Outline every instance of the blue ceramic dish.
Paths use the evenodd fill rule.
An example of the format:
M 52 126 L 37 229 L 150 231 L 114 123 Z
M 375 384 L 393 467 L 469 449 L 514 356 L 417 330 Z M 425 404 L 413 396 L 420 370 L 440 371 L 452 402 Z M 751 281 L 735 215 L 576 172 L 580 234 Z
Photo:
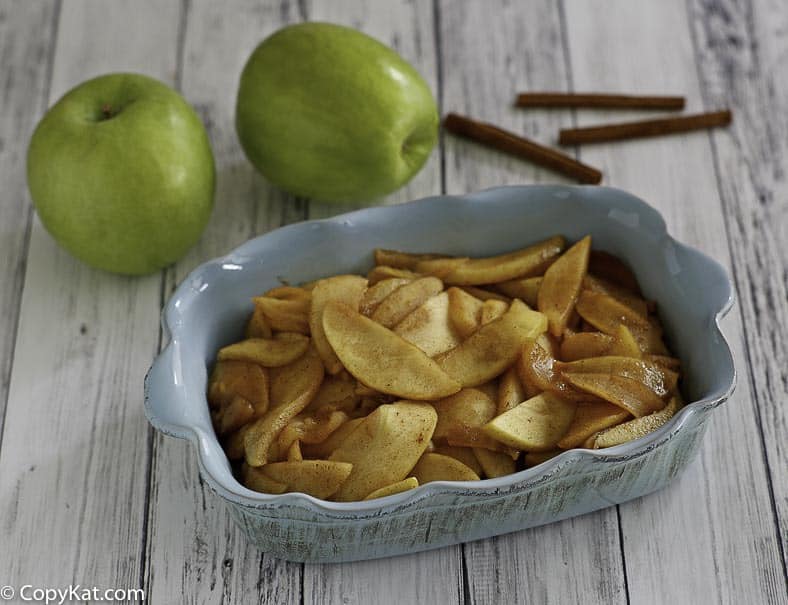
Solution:
M 661 216 L 643 201 L 623 191 L 602 187 L 522 186 L 493 189 L 464 196 L 439 196 L 401 205 L 366 209 L 328 219 L 287 226 L 251 240 L 224 257 L 201 265 L 180 285 L 166 306 L 162 323 L 171 340 L 152 365 L 145 383 L 145 413 L 156 430 L 192 442 L 202 478 L 228 505 L 232 516 L 254 544 L 264 551 L 292 561 L 335 562 L 395 555 L 493 536 L 559 520 L 629 500 L 661 488 L 678 475 L 695 456 L 711 412 L 729 397 L 736 381 L 732 354 L 717 324 L 732 305 L 732 285 L 721 265 L 670 237 Z M 239 339 L 252 306 L 251 297 L 284 281 L 298 283 L 337 273 L 365 273 L 371 266 L 374 247 L 480 256 L 512 250 L 559 233 L 574 240 L 591 233 L 594 247 L 621 256 L 631 264 L 647 297 L 656 300 L 671 348 L 682 359 L 688 405 L 663 427 L 636 441 L 603 450 L 572 449 L 534 468 L 503 477 L 475 482 L 436 482 L 379 500 L 351 503 L 327 502 L 302 494 L 265 495 L 247 489 L 236 480 L 212 427 L 205 395 L 207 372 L 219 347 Z

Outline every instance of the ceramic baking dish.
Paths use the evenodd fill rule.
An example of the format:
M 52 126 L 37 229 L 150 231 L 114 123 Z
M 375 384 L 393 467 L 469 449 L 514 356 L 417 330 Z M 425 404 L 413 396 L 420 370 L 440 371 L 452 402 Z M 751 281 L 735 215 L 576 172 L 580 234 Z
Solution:
M 145 412 L 152 425 L 164 433 L 191 441 L 204 482 L 227 504 L 232 515 L 252 543 L 264 551 L 292 561 L 335 562 L 398 555 L 497 535 L 551 522 L 630 500 L 661 488 L 679 474 L 695 456 L 712 410 L 726 400 L 736 384 L 732 355 L 717 323 L 732 305 L 732 285 L 721 265 L 668 236 L 662 216 L 640 199 L 622 191 L 604 187 L 522 186 L 499 188 L 462 196 L 440 196 L 396 206 L 370 208 L 328 219 L 290 225 L 251 240 L 224 257 L 202 264 L 183 281 L 165 307 L 162 323 L 170 341 L 153 363 L 145 382 Z M 326 502 L 303 494 L 266 495 L 246 489 L 235 478 L 212 428 L 205 395 L 207 374 L 218 348 L 239 339 L 252 306 L 251 297 L 283 282 L 298 283 L 337 273 L 364 273 L 371 267 L 374 247 L 475 256 L 489 255 L 519 248 L 557 233 L 574 240 L 591 233 L 594 247 L 621 256 L 632 265 L 647 297 L 656 300 L 670 346 L 683 362 L 685 377 L 683 388 L 688 404 L 670 422 L 642 439 L 604 450 L 570 450 L 534 468 L 499 478 L 473 482 L 435 482 L 379 500 L 353 503 Z

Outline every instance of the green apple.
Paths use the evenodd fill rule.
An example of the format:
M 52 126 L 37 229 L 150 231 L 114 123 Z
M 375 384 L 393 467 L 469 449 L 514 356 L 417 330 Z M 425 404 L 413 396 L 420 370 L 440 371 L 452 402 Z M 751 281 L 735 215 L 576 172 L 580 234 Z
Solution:
M 242 146 L 251 162 L 270 181 L 293 194 L 325 201 L 356 201 L 369 200 L 399 188 L 421 169 L 437 141 L 439 119 L 435 101 L 428 86 L 416 70 L 391 49 L 372 38 L 350 28 L 326 23 L 304 23 L 283 28 L 262 42 L 251 55 L 242 73 L 236 106 L 236 127 Z
M 44 226 L 59 244 L 76 257 L 95 267 L 122 274 L 147 274 L 175 262 L 198 240 L 210 216 L 215 188 L 214 161 L 206 132 L 197 114 L 179 94 L 161 82 L 142 75 L 120 73 L 102 76 L 85 82 L 65 94 L 46 114 L 37 126 L 29 145 L 27 161 L 28 184 L 33 202 Z

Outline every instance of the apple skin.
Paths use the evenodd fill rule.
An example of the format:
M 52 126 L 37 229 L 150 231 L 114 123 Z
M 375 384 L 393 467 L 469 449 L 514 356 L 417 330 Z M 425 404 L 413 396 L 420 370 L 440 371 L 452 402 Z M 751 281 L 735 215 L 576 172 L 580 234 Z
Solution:
M 435 101 L 429 87 L 416 70 L 391 49 L 372 38 L 353 29 L 332 24 L 311 22 L 285 27 L 263 41 L 250 56 L 241 76 L 236 109 L 236 129 L 244 151 L 252 163 L 270 182 L 295 195 L 326 201 L 367 201 L 395 190 L 409 180 L 422 168 L 438 138 L 439 117 Z
M 34 205 L 45 228 L 64 249 L 91 266 L 113 272 L 134 275 L 151 273 L 175 262 L 198 240 L 211 214 L 215 187 L 215 167 L 207 135 L 200 119 L 191 107 L 178 93 L 157 80 L 138 74 L 119 73 L 106 75 L 84 82 L 65 94 L 43 117 L 31 138 L 27 159 L 28 185 Z

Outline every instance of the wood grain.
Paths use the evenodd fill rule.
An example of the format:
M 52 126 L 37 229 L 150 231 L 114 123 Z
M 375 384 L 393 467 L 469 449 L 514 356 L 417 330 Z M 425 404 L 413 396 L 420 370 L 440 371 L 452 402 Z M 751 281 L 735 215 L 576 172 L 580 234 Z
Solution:
M 201 0 L 190 2 L 182 21 L 182 46 L 181 92 L 197 108 L 209 132 L 217 167 L 216 203 L 209 226 L 197 246 L 168 273 L 166 296 L 195 265 L 228 251 L 253 236 L 304 217 L 304 206 L 265 183 L 247 160 L 237 140 L 234 125 L 236 91 L 241 70 L 251 52 L 263 38 L 283 25 L 301 20 L 297 5 L 237 0 L 230 5 Z M 189 444 L 158 434 L 154 437 L 150 489 L 146 583 L 149 600 L 155 603 L 204 603 L 225 600 L 229 602 L 297 603 L 301 601 L 302 566 L 273 559 L 251 547 L 231 519 L 223 503 L 200 481 L 195 454 Z
M 741 376 L 733 399 L 714 415 L 698 464 L 691 467 L 679 482 L 663 491 L 620 507 L 629 596 L 631 603 L 783 602 L 786 589 L 776 538 L 766 470 L 756 419 L 758 412 L 751 389 L 741 328 L 741 310 L 735 309 L 725 324 Z M 686 68 L 696 61 L 683 1 L 653 3 L 622 0 L 609 3 L 604 14 L 583 1 L 566 2 L 566 17 L 574 85 L 579 89 L 595 86 L 612 89 L 626 82 L 630 90 L 671 89 L 685 92 L 690 113 L 703 107 L 696 70 Z M 731 260 L 726 239 L 726 229 L 707 132 L 660 139 L 584 147 L 581 157 L 605 169 L 611 184 L 630 190 L 658 208 L 666 218 L 670 232 L 684 242 L 696 246 L 729 267 Z
M 747 343 L 747 359 L 764 449 L 777 516 L 776 533 L 781 540 L 784 566 L 788 549 L 788 411 L 784 404 L 788 398 L 788 281 L 788 167 L 788 93 L 786 89 L 784 63 L 788 48 L 788 15 L 782 2 L 701 2 L 693 0 L 688 3 L 690 24 L 694 38 L 703 103 L 708 107 L 726 103 L 735 109 L 736 121 L 731 129 L 713 134 L 711 141 L 718 185 L 724 214 Z
M 570 84 L 563 51 L 560 14 L 555 2 L 529 2 L 527 13 L 519 4 L 502 1 L 482 3 L 458 3 L 446 1 L 441 3 L 441 32 L 444 81 L 443 99 L 446 110 L 468 114 L 549 144 L 561 126 L 572 125 L 572 113 L 538 110 L 525 111 L 511 107 L 511 99 L 517 90 L 565 90 Z M 468 599 L 473 603 L 515 602 L 556 603 L 598 602 L 625 603 L 626 597 L 615 507 L 575 519 L 518 533 L 464 545 L 464 558 L 467 574 Z M 463 193 L 497 185 L 561 180 L 553 173 L 446 135 L 446 185 L 449 193 Z
M 17 322 L 22 290 L 32 212 L 26 185 L 25 166 L 27 144 L 40 114 L 46 105 L 55 43 L 55 32 L 58 7 L 55 3 L 38 3 L 27 11 L 10 10 L 12 5 L 0 4 L 0 55 L 3 67 L 0 81 L 0 181 L 3 185 L 3 200 L 0 204 L 0 329 L 0 395 L 0 444 L 2 443 L 3 425 L 11 372 Z M 28 31 L 48 32 L 46 36 L 29 36 Z
M 65 586 L 74 583 L 123 588 L 139 586 L 144 519 L 144 495 L 148 457 L 145 421 L 141 413 L 141 382 L 155 348 L 160 282 L 158 275 L 137 279 L 119 277 L 92 270 L 61 251 L 36 219 L 32 227 L 0 462 L 0 527 L 4 528 L 0 575 L 10 585 Z M 63 3 L 57 35 L 49 104 L 82 80 L 106 71 L 137 70 L 171 82 L 175 71 L 178 7 L 149 1 L 116 5 L 108 12 L 101 1 L 79 0 Z M 52 36 L 51 29 L 21 31 L 27 36 Z M 35 100 L 27 111 L 36 118 L 42 107 Z

